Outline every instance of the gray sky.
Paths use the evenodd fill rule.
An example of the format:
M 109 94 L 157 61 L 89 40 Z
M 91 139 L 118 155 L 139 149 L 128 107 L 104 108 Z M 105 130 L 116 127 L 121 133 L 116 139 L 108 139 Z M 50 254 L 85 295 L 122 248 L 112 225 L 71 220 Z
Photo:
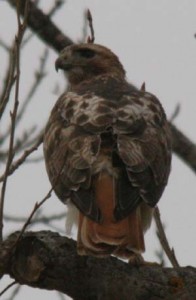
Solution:
M 196 0 L 174 0 L 110 0 L 106 1 L 94 0 L 67 0 L 67 2 L 54 18 L 55 23 L 69 36 L 76 42 L 81 39 L 83 23 L 83 10 L 88 7 L 93 14 L 96 42 L 111 48 L 119 57 L 127 72 L 127 79 L 139 87 L 145 80 L 147 90 L 156 95 L 162 103 L 169 118 L 179 102 L 181 109 L 174 123 L 195 142 L 196 137 L 195 129 L 196 100 L 196 40 L 194 36 L 196 29 Z M 196 243 L 195 234 L 196 190 L 195 177 L 191 170 L 174 156 L 173 165 L 169 183 L 159 205 L 170 244 L 174 249 L 179 262 L 182 266 L 191 265 L 196 266 Z M 28 216 L 35 201 L 41 200 L 49 190 L 49 184 L 44 165 L 44 163 L 34 165 L 30 164 L 18 170 L 9 180 L 6 198 L 6 213 L 13 215 Z M 26 114 L 25 121 L 19 128 L 18 135 L 31 125 L 44 126 L 51 109 L 58 97 L 54 92 L 57 83 L 60 87 L 59 95 L 65 87 L 63 75 L 54 71 L 54 62 L 57 56 L 51 49 L 47 69 L 48 77 L 35 96 Z M 33 79 L 33 72 L 38 68 L 40 56 L 43 52 L 43 44 L 35 35 L 22 54 L 20 100 L 23 101 Z M 0 0 L 0 39 L 10 44 L 16 32 L 16 18 L 15 13 L 6 2 Z M 58 299 L 55 292 L 47 292 L 24 287 L 21 294 L 15 299 L 46 299 Z M 153 225 L 146 237 L 146 249 L 145 259 L 155 261 L 154 251 L 159 248 L 155 233 L 155 229 Z M 62 211 L 66 208 L 53 196 L 42 209 L 47 216 L 55 211 Z M 2 80 L 5 68 L 7 54 L 1 49 L 0 83 Z M 52 4 L 51 0 L 46 1 L 42 0 L 40 4 L 44 11 L 48 11 Z M 17 228 L 12 225 L 8 224 L 5 230 L 7 233 Z M 8 109 L 5 119 L 5 127 L 9 119 L 9 110 Z M 5 280 L 0 285 L 0 290 L 5 286 Z M 5 128 L 0 128 L 1 132 Z

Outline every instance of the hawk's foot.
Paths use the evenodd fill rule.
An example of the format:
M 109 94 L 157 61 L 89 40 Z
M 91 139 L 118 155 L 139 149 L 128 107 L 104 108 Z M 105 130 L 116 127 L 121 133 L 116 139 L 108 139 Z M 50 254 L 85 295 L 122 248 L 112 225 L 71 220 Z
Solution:
M 137 267 L 142 266 L 160 266 L 162 265 L 156 262 L 151 262 L 145 261 L 141 254 L 137 253 L 132 253 L 130 257 L 129 256 L 129 260 L 128 263 L 133 266 L 139 266 Z

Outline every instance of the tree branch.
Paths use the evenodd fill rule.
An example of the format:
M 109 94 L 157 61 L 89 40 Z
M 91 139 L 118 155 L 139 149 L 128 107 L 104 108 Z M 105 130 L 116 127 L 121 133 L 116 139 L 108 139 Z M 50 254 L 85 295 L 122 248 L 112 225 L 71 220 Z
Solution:
M 179 130 L 175 125 L 171 124 L 170 125 L 170 126 L 172 134 L 173 150 L 175 154 L 179 157 L 196 173 L 196 144 L 194 143 Z
M 173 269 L 154 266 L 134 267 L 113 257 L 102 259 L 84 256 L 78 256 L 76 252 L 76 243 L 72 240 L 49 231 L 42 231 L 38 232 L 28 232 L 23 234 L 16 246 L 16 242 L 20 233 L 14 233 L 0 246 L 0 275 L 8 274 L 21 284 L 43 289 L 54 290 L 64 293 L 76 300 L 99 299 L 103 300 L 118 299 L 128 300 L 141 299 L 157 300 L 164 299 L 176 300 L 195 299 L 192 295 L 196 292 L 195 278 L 196 274 L 196 269 L 190 267 Z
M 9 60 L 8 67 L 4 81 L 3 88 L 3 89 L 0 96 L 0 119 L 1 119 L 8 103 L 10 96 L 11 90 L 16 79 L 15 73 L 16 63 L 16 59 L 15 42 L 11 48 L 10 47 L 9 54 Z M 1 139 L 0 142 L 1 144 Z
M 50 16 L 44 14 L 41 10 L 37 8 L 33 1 L 30 1 L 29 6 L 29 17 L 27 21 L 27 25 L 46 43 L 59 53 L 61 50 L 69 45 L 73 44 L 73 41 L 61 32 L 54 23 L 50 20 Z M 23 16 L 24 14 L 24 9 L 26 1 L 27 0 L 22 0 L 21 3 L 21 12 Z M 7 0 L 15 9 L 17 5 L 17 0 Z
M 9 170 L 8 172 L 0 176 L 0 182 L 4 181 L 5 180 L 5 176 L 7 176 L 7 177 L 14 173 L 15 170 L 19 168 L 24 162 L 31 153 L 37 150 L 42 143 L 43 139 L 43 133 L 41 133 L 40 136 L 37 141 L 33 146 L 28 149 L 25 150 L 20 158 L 19 158 L 14 162 L 10 165 Z
M 20 2 L 17 2 L 17 13 L 18 29 L 17 34 L 15 40 L 14 50 L 16 59 L 16 70 L 17 74 L 16 75 L 15 96 L 13 110 L 10 114 L 11 118 L 11 127 L 10 131 L 9 150 L 8 152 L 4 178 L 1 191 L 0 198 L 0 241 L 2 241 L 3 237 L 3 219 L 4 203 L 7 181 L 7 180 L 10 168 L 11 165 L 14 157 L 14 149 L 15 129 L 15 125 L 17 114 L 18 107 L 19 103 L 19 94 L 20 72 L 20 47 L 24 33 L 26 28 L 26 24 L 28 12 L 28 1 L 25 2 L 24 13 L 24 19 L 23 23 L 21 23 L 20 18 Z
M 161 244 L 161 245 L 165 252 L 173 267 L 176 268 L 180 267 L 180 266 L 175 255 L 175 254 L 174 250 L 170 248 L 165 232 L 160 218 L 160 212 L 158 207 L 155 207 L 154 213 L 154 217 L 157 228 L 157 235 Z

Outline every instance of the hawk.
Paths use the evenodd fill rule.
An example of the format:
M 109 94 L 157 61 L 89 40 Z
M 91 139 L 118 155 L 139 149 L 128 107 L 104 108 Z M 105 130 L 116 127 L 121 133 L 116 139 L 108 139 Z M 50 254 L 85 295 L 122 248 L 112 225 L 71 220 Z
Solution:
M 44 151 L 46 166 L 49 178 L 56 194 L 61 201 L 69 205 L 73 204 L 78 211 L 77 219 L 78 225 L 77 250 L 80 255 L 92 255 L 98 257 L 105 257 L 112 254 L 117 256 L 135 261 L 142 261 L 141 253 L 145 251 L 144 234 L 150 226 L 154 207 L 160 198 L 167 183 L 171 164 L 171 136 L 165 113 L 159 101 L 153 94 L 146 92 L 144 86 L 140 90 L 127 82 L 125 76 L 125 71 L 117 56 L 106 47 L 96 44 L 83 44 L 67 46 L 61 53 L 55 64 L 56 68 L 65 71 L 69 84 L 69 90 L 61 95 L 53 108 L 46 127 L 44 141 Z

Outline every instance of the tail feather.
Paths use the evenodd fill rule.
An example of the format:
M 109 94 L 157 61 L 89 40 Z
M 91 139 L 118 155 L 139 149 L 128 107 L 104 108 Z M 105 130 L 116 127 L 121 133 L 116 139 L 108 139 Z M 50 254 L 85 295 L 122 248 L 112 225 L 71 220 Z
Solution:
M 90 254 L 102 257 L 107 256 L 113 253 L 123 257 L 129 257 L 130 253 L 135 252 L 141 253 L 145 250 L 142 226 L 140 212 L 140 207 L 138 207 L 127 217 L 117 222 L 114 217 L 115 199 L 115 179 L 106 172 L 101 172 L 94 182 L 96 202 L 102 214 L 102 224 L 97 223 L 85 216 L 80 211 L 79 215 L 78 238 L 78 252 L 82 255 L 88 255 Z

